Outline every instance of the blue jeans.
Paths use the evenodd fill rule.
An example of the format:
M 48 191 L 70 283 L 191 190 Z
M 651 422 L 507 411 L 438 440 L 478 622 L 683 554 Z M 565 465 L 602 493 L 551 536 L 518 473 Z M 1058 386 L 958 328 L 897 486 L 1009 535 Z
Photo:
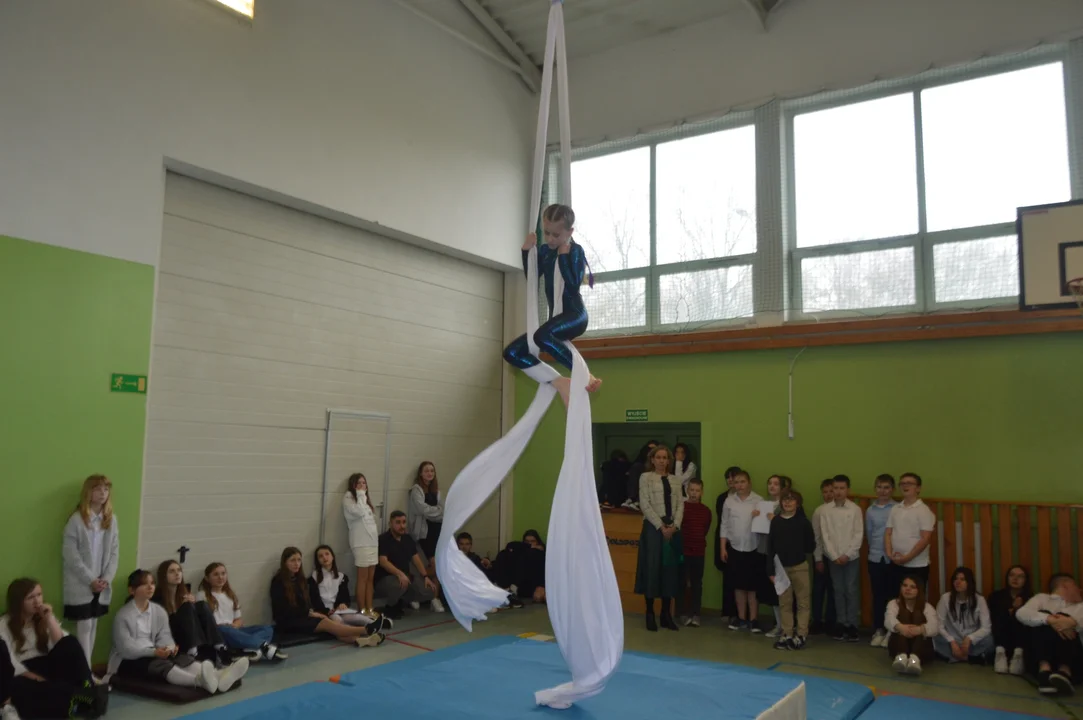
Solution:
M 853 559 L 844 565 L 831 562 L 828 567 L 834 592 L 838 623 L 847 628 L 857 628 L 859 621 L 860 610 L 859 597 L 859 572 L 860 560 Z
M 994 650 L 994 640 L 991 634 L 970 645 L 968 656 L 974 658 L 992 655 Z M 933 643 L 935 652 L 950 663 L 959 662 L 952 655 L 950 642 L 941 635 L 937 634 L 933 639 Z
M 218 629 L 227 647 L 242 650 L 258 650 L 265 644 L 271 642 L 274 630 L 273 626 L 245 626 L 238 628 L 227 625 L 220 625 Z

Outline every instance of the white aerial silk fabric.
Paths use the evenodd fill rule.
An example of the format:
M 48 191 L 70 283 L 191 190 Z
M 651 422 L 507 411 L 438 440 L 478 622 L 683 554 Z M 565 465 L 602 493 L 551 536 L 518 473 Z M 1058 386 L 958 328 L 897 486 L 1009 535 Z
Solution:
M 571 681 L 535 694 L 536 703 L 562 709 L 601 692 L 619 664 L 623 649 L 623 618 L 620 597 L 598 507 L 594 478 L 590 403 L 586 389 L 590 375 L 585 361 L 569 342 L 573 363 L 564 456 L 553 501 L 546 553 L 546 592 L 548 609 L 555 636 L 571 674 Z M 467 629 L 507 601 L 507 592 L 493 585 L 458 548 L 454 536 L 506 478 L 528 444 L 557 392 L 549 382 L 560 375 L 552 366 L 542 363 L 525 372 L 540 385 L 526 413 L 506 435 L 485 450 L 463 469 L 452 484 L 445 499 L 444 524 L 436 554 L 437 570 L 451 613 Z M 529 231 L 535 228 L 540 207 L 554 61 L 557 65 L 558 104 L 562 158 L 570 158 L 570 124 L 562 3 L 554 0 L 550 10 L 536 140 Z M 537 249 L 528 254 L 527 283 L 527 339 L 532 355 L 540 355 L 533 336 L 539 326 Z M 563 281 L 559 271 L 554 276 L 554 313 L 561 312 Z M 564 203 L 570 204 L 570 162 L 562 162 Z

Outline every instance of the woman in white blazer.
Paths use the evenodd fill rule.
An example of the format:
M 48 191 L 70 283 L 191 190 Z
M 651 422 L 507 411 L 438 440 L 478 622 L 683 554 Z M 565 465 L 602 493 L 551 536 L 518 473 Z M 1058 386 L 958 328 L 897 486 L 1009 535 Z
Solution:
M 359 612 L 374 617 L 373 598 L 374 573 L 378 560 L 379 531 L 375 516 L 374 508 L 369 497 L 366 477 L 360 473 L 353 473 L 348 480 L 348 489 L 343 500 L 343 511 L 348 526 L 350 543 L 353 553 L 357 576 L 356 594 Z
M 111 482 L 106 476 L 95 474 L 84 480 L 80 501 L 65 526 L 62 546 L 64 618 L 76 622 L 76 636 L 86 655 L 88 665 L 92 662 L 98 619 L 108 613 L 112 595 L 111 585 L 117 570 L 119 555 L 118 525 L 111 503 Z

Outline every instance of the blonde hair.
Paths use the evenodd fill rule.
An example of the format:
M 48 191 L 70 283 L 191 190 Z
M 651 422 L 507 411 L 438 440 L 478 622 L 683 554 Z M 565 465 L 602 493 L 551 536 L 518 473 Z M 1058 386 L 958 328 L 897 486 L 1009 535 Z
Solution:
M 543 215 L 543 219 L 549 222 L 562 222 L 567 230 L 572 230 L 575 223 L 575 214 L 570 206 L 559 204 L 551 204 L 545 208 Z
M 90 528 L 91 506 L 91 497 L 94 490 L 98 487 L 104 485 L 110 490 L 109 496 L 101 508 L 102 528 L 107 529 L 111 527 L 113 515 L 112 498 L 112 482 L 103 474 L 93 474 L 84 481 L 79 502 L 75 511 L 79 513 L 86 527 Z
M 648 462 L 650 462 L 652 471 L 653 471 L 653 461 L 656 455 L 660 452 L 666 452 L 668 459 L 667 472 L 671 472 L 674 465 L 674 455 L 666 445 L 662 444 L 657 444 L 650 452 L 648 456 Z

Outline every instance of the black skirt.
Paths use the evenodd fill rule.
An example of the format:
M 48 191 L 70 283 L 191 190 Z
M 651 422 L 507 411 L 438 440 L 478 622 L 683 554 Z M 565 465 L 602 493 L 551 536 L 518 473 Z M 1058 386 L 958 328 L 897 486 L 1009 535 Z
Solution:
M 95 593 L 91 602 L 86 604 L 78 605 L 64 605 L 64 618 L 68 620 L 75 621 L 87 620 L 99 618 L 108 614 L 109 609 L 108 606 L 100 604 L 100 593 Z
M 729 549 L 728 554 L 726 582 L 734 589 L 749 592 L 757 592 L 762 588 L 763 578 L 766 574 L 765 563 L 765 556 L 755 550 L 745 552 Z

